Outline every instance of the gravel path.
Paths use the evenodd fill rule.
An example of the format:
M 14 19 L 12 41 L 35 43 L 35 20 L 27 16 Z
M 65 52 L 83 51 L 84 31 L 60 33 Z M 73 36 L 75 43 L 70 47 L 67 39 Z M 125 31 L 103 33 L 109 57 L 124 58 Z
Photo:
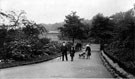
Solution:
M 107 70 L 102 63 L 101 59 L 100 58 L 100 52 L 96 51 L 95 52 L 96 48 L 98 47 L 93 45 L 92 47 L 91 45 L 92 51 L 93 49 L 92 54 L 90 59 L 79 59 L 78 54 L 82 52 L 77 52 L 75 55 L 74 61 L 72 62 L 71 63 L 70 58 L 68 55 L 69 61 L 61 61 L 61 58 L 59 57 L 55 59 L 45 62 L 37 64 L 35 64 L 24 66 L 9 68 L 5 69 L 1 69 L 0 72 L 0 79 L 31 79 L 35 78 L 33 79 L 46 78 L 112 78 L 112 76 Z

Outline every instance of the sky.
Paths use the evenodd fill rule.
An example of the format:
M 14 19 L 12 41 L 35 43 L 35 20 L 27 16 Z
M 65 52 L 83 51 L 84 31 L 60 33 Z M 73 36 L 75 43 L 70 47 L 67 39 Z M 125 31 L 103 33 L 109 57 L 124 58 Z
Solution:
M 24 10 L 26 13 L 27 18 L 36 22 L 37 23 L 45 23 L 47 24 L 52 23 L 63 22 L 65 18 L 65 16 L 71 13 L 71 11 L 76 11 L 78 16 L 80 16 L 80 18 L 91 19 L 92 19 L 92 17 L 99 13 L 103 13 L 104 16 L 111 16 L 111 15 L 121 11 L 123 12 L 128 10 L 132 8 L 135 3 L 135 0 L 0 0 L 0 10 L 5 11 L 13 10 L 16 11 Z

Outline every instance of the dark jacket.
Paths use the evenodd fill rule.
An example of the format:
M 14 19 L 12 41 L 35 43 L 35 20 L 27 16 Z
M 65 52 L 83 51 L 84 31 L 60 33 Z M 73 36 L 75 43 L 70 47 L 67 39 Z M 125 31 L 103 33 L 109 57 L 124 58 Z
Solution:
M 61 51 L 62 53 L 66 53 L 68 49 L 67 50 L 67 46 L 61 46 Z
M 73 57 L 75 53 L 75 48 L 73 47 L 71 47 L 70 52 L 70 56 L 72 56 Z
M 87 54 L 90 55 L 91 55 L 91 49 L 88 45 L 88 48 L 87 46 L 85 51 L 87 51 Z

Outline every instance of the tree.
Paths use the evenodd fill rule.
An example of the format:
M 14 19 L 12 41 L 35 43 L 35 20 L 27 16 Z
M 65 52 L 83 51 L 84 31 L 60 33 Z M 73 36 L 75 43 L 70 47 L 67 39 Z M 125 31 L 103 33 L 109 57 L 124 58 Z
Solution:
M 134 37 L 135 22 L 135 16 L 134 18 L 135 13 L 134 13 L 133 9 L 128 10 L 130 11 L 124 12 L 123 13 L 121 16 L 124 16 L 121 18 L 118 16 L 117 15 L 122 13 L 118 13 L 114 15 L 112 16 L 114 17 L 112 17 L 117 27 L 116 29 L 115 27 L 116 33 L 117 31 L 117 36 L 115 36 L 115 40 L 119 40 L 122 44 L 122 42 L 125 43 L 129 43 L 131 44 L 124 44 L 124 47 L 126 45 L 127 47 L 125 48 L 129 48 L 129 46 L 132 50 L 133 48 L 133 44 L 134 46 L 133 42 L 134 40 L 133 41 Z M 117 17 L 119 20 L 118 22 L 116 19 Z
M 40 24 L 36 24 L 37 27 L 40 32 L 40 34 L 42 34 L 48 32 L 48 30 L 43 26 L 45 25 Z
M 38 31 L 38 27 L 35 22 L 34 24 L 32 23 L 28 23 L 30 24 L 24 25 L 26 26 L 22 29 L 27 36 L 31 38 L 32 37 L 33 38 L 34 37 L 38 38 L 38 36 L 40 33 L 39 29 Z
M 20 27 L 23 23 L 22 24 L 23 20 L 27 20 L 26 19 L 25 13 L 26 15 L 25 11 L 21 10 L 23 11 L 15 12 L 17 11 L 12 11 L 4 12 L 0 11 L 0 13 L 1 17 L 0 15 L 1 19 L 3 19 L 3 21 L 4 21 L 8 20 L 9 24 L 7 25 L 11 25 L 7 28 L 15 28 Z M 5 18 L 4 19 L 4 17 L 5 17 Z
M 112 50 L 116 52 L 113 52 L 114 56 L 116 56 L 118 60 L 126 62 L 129 61 L 134 61 L 135 59 L 134 60 L 135 56 L 134 50 L 135 44 L 134 44 L 135 28 L 135 14 L 133 9 L 130 9 L 129 11 L 117 13 L 112 16 L 111 17 L 114 23 L 115 23 L 115 27 L 113 32 L 116 34 L 114 35 L 112 43 L 111 42 L 108 47 L 111 51 Z M 120 53 L 118 55 L 114 55 L 118 52 Z
M 84 32 L 83 25 L 84 27 L 83 23 L 80 22 L 84 19 L 81 19 L 78 15 L 77 17 L 76 12 L 72 12 L 72 13 L 66 16 L 64 27 L 61 27 L 59 28 L 62 35 L 71 39 L 72 39 L 74 45 L 75 38 L 76 39 L 82 39 L 83 37 L 83 30 Z
M 112 23 L 108 17 L 104 17 L 102 14 L 98 14 L 93 18 L 91 32 L 91 37 L 94 37 L 98 42 L 102 44 L 110 42 L 108 40 L 112 38 L 112 32 L 113 28 Z

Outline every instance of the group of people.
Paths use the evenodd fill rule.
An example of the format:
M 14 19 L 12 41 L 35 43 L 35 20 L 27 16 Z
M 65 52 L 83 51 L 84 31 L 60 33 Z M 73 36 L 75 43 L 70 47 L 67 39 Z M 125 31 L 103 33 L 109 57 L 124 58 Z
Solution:
M 67 51 L 69 51 L 71 59 L 71 61 L 73 61 L 76 50 L 75 52 L 75 45 L 71 45 L 69 49 L 66 45 L 66 42 L 63 42 L 61 47 L 62 57 L 62 61 L 64 61 L 64 56 L 67 62 L 68 60 Z M 89 45 L 87 43 L 85 51 L 87 55 L 88 60 L 89 59 L 91 54 L 91 49 Z

